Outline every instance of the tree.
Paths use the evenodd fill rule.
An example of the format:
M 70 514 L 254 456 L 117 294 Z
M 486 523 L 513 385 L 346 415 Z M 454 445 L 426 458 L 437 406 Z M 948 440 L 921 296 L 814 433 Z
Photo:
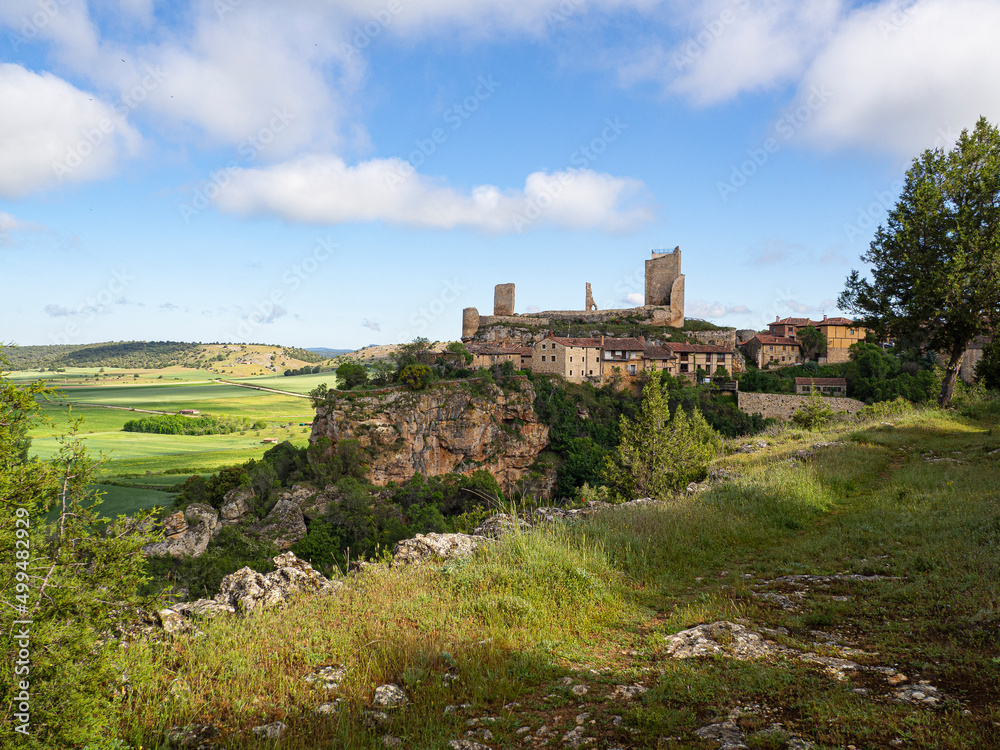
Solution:
M 368 374 L 366 368 L 362 365 L 352 362 L 345 362 L 336 369 L 337 378 L 344 390 L 348 390 L 368 383 Z
M 5 594 L 0 609 L 0 733 L 0 746 L 61 747 L 104 746 L 118 722 L 119 691 L 135 651 L 122 649 L 120 637 L 141 620 L 142 612 L 154 603 L 137 595 L 147 578 L 142 547 L 153 540 L 149 511 L 135 518 L 110 521 L 97 516 L 98 497 L 90 490 L 96 466 L 75 434 L 62 438 L 60 454 L 48 461 L 24 458 L 18 445 L 25 426 L 30 427 L 39 419 L 36 398 L 54 392 L 42 383 L 19 386 L 0 376 L 0 589 Z M 26 712 L 31 720 L 26 726 L 22 717 Z
M 423 363 L 428 359 L 429 346 L 430 344 L 429 340 L 423 337 L 417 337 L 410 343 L 400 345 L 397 351 L 390 355 L 396 366 L 396 371 L 397 375 L 401 374 L 408 366 Z
M 796 336 L 802 347 L 806 358 L 815 359 L 821 353 L 825 351 L 827 344 L 826 336 L 817 328 L 813 326 L 806 326 L 798 330 Z
M 811 430 L 819 429 L 827 424 L 834 415 L 834 411 L 829 406 L 819 391 L 813 391 L 808 399 L 803 402 L 802 406 L 793 413 L 792 422 L 798 426 Z
M 643 390 L 641 412 L 633 419 L 622 417 L 620 428 L 621 439 L 618 447 L 606 464 L 604 475 L 620 499 L 630 500 L 640 497 L 663 498 L 704 477 L 710 460 L 715 456 L 718 446 L 718 437 L 696 408 L 689 417 L 679 405 L 671 416 L 669 405 L 669 395 L 662 387 L 660 371 L 652 371 Z
M 462 342 L 452 342 L 447 345 L 446 350 L 461 357 L 465 365 L 471 365 L 474 359 L 473 355 L 466 349 Z
M 889 336 L 942 354 L 947 363 L 938 403 L 946 407 L 951 401 L 961 360 L 970 342 L 977 336 L 991 334 L 1000 317 L 1000 132 L 981 117 L 972 133 L 964 129 L 955 147 L 946 153 L 943 149 L 928 149 L 914 161 L 907 173 L 904 188 L 884 227 L 880 226 L 863 260 L 872 265 L 871 282 L 852 270 L 837 304 L 861 317 L 856 323 L 873 329 L 882 338 Z

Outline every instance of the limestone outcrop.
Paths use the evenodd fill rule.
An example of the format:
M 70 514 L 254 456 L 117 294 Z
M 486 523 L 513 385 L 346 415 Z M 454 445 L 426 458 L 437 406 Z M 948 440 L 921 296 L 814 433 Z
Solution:
M 272 558 L 277 569 L 265 575 L 246 567 L 227 576 L 222 580 L 219 593 L 212 599 L 203 599 L 175 604 L 157 613 L 157 619 L 165 631 L 172 633 L 190 632 L 194 627 L 190 617 L 209 618 L 224 614 L 245 613 L 282 605 L 293 595 L 300 592 L 332 593 L 345 588 L 342 583 L 330 580 L 289 551 Z
M 502 486 L 510 486 L 527 475 L 529 467 L 549 442 L 549 428 L 539 421 L 533 407 L 535 392 L 530 381 L 515 379 L 516 388 L 505 389 L 472 381 L 436 385 L 420 391 L 397 389 L 379 392 L 337 395 L 318 409 L 311 436 L 313 443 L 324 437 L 331 439 L 332 449 L 342 440 L 354 439 L 374 454 L 370 462 L 370 481 L 377 485 L 406 481 L 418 473 L 431 476 L 452 472 L 468 474 L 480 468 L 490 471 Z
M 252 527 L 253 531 L 261 537 L 272 541 L 280 549 L 285 550 L 306 536 L 307 529 L 300 505 L 288 496 L 282 496 L 268 515 L 260 522 Z
M 197 557 L 204 553 L 211 539 L 221 528 L 219 517 L 211 506 L 205 504 L 197 503 L 189 506 L 183 512 L 179 511 L 166 517 L 163 523 L 164 541 L 146 545 L 142 550 L 149 557 L 169 555 L 176 557 Z
M 226 524 L 238 522 L 250 509 L 250 502 L 254 496 L 254 491 L 249 487 L 238 487 L 229 491 L 224 497 L 220 515 L 222 522 Z
M 426 535 L 419 534 L 413 538 L 401 541 L 396 544 L 393 551 L 393 565 L 415 564 L 435 560 L 443 560 L 464 558 L 472 554 L 479 545 L 488 541 L 485 537 L 458 533 L 446 534 L 431 533 Z

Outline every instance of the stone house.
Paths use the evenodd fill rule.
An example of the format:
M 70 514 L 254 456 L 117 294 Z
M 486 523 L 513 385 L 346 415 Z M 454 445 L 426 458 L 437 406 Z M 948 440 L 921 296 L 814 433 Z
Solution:
M 585 382 L 600 382 L 602 376 L 601 361 L 601 338 L 580 338 L 558 337 L 548 334 L 534 344 L 531 369 L 534 372 L 560 375 L 570 382 L 580 383 Z
M 669 343 L 661 347 L 649 347 L 645 354 L 647 370 L 658 369 L 675 376 L 682 376 L 692 379 L 696 379 L 698 368 L 703 370 L 710 377 L 723 368 L 730 374 L 733 370 L 733 352 L 726 347 L 718 345 L 675 343 Z
M 485 344 L 469 344 L 465 347 L 473 357 L 472 368 L 478 368 L 482 367 L 487 368 L 510 361 L 516 370 L 523 369 L 522 362 L 521 349 L 517 347 L 508 347 Z
M 820 362 L 831 363 L 845 362 L 849 360 L 849 348 L 854 344 L 865 340 L 868 330 L 857 326 L 849 319 L 841 317 L 829 318 L 824 316 L 823 320 L 812 324 L 823 333 L 827 341 L 825 356 L 820 356 Z
M 848 361 L 850 346 L 865 339 L 867 329 L 858 327 L 849 319 L 841 317 L 829 318 L 825 315 L 821 321 L 814 321 L 810 319 L 790 317 L 782 319 L 778 318 L 768 325 L 768 335 L 796 339 L 799 330 L 807 326 L 816 327 L 827 339 L 827 350 L 818 358 L 821 363 L 836 363 Z
M 644 353 L 647 347 L 644 338 L 612 338 L 601 336 L 601 369 L 602 381 L 617 375 L 626 378 L 631 378 L 641 375 L 645 370 Z
M 809 395 L 814 392 L 819 392 L 824 395 L 839 396 L 841 397 L 846 396 L 847 382 L 845 378 L 819 378 L 797 377 L 794 379 L 795 385 L 795 393 L 798 395 Z
M 756 335 L 743 345 L 743 350 L 747 357 L 760 368 L 772 366 L 787 366 L 801 364 L 802 360 L 801 348 L 799 342 L 794 338 L 786 336 L 777 336 L 761 333 Z

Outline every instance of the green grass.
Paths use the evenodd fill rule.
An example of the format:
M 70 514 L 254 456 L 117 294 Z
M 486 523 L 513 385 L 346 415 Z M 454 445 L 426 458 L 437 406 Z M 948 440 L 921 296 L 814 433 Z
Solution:
M 386 734 L 402 738 L 404 747 L 431 749 L 464 737 L 470 717 L 496 716 L 490 748 L 524 747 L 520 726 L 556 728 L 555 745 L 583 710 L 596 723 L 585 727 L 598 746 L 713 748 L 693 737 L 694 729 L 725 719 L 734 707 L 767 706 L 770 713 L 747 713 L 738 720 L 753 748 L 784 747 L 784 735 L 754 734 L 780 720 L 786 732 L 825 747 L 983 748 L 1000 746 L 1000 474 L 996 470 L 1000 436 L 992 422 L 976 422 L 959 414 L 927 411 L 868 426 L 840 425 L 822 434 L 790 429 L 768 437 L 766 450 L 720 458 L 714 467 L 732 471 L 732 481 L 671 503 L 610 512 L 589 521 L 509 537 L 466 561 L 353 575 L 345 594 L 323 597 L 302 596 L 283 611 L 204 623 L 204 637 L 145 645 L 133 668 L 134 692 L 123 711 L 122 737 L 136 746 L 157 747 L 166 726 L 207 721 L 223 727 L 226 748 L 266 747 L 243 731 L 279 719 L 292 728 L 281 748 L 378 748 Z M 900 670 L 912 681 L 928 680 L 946 696 L 938 709 L 897 702 L 884 676 L 873 673 L 838 681 L 813 664 L 786 657 L 741 662 L 721 657 L 678 661 L 666 656 L 664 638 L 684 628 L 723 618 L 755 627 L 785 628 L 778 641 L 788 647 Z M 889 579 L 815 584 L 791 611 L 760 594 L 789 594 L 794 588 L 778 576 L 837 573 L 894 576 Z M 412 702 L 378 727 L 365 717 L 375 686 L 387 682 L 404 685 Z M 328 663 L 347 666 L 348 679 L 328 695 L 311 689 L 301 677 Z M 614 687 L 638 682 L 651 689 L 641 701 L 610 700 Z M 831 438 L 842 443 L 790 464 L 796 450 Z M 344 701 L 335 717 L 319 718 L 311 710 L 336 696 Z M 182 701 L 163 701 L 175 678 L 191 687 Z M 559 680 L 565 675 L 589 690 L 579 697 Z M 824 644 L 819 629 L 858 651 Z M 444 706 L 465 703 L 472 707 L 445 715 Z
M 335 388 L 337 380 L 335 372 L 328 371 L 315 374 L 292 376 L 287 377 L 280 375 L 259 376 L 233 379 L 233 382 L 238 382 L 295 393 L 306 394 L 321 384 L 326 384 L 330 389 Z

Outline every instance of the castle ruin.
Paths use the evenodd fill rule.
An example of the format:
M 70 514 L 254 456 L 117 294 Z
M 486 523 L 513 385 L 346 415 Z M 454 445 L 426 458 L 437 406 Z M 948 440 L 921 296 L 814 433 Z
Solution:
M 552 320 L 578 320 L 590 322 L 600 322 L 624 316 L 642 316 L 652 325 L 681 328 L 684 324 L 684 276 L 681 272 L 681 252 L 678 246 L 671 252 L 652 250 L 650 259 L 645 261 L 645 297 L 643 306 L 632 308 L 597 310 L 589 282 L 586 290 L 585 311 L 549 311 L 520 315 L 514 312 L 515 283 L 500 284 L 495 287 L 493 316 L 481 316 L 477 308 L 471 307 L 463 310 L 462 338 L 466 341 L 475 337 L 480 327 L 498 324 L 545 326 Z

